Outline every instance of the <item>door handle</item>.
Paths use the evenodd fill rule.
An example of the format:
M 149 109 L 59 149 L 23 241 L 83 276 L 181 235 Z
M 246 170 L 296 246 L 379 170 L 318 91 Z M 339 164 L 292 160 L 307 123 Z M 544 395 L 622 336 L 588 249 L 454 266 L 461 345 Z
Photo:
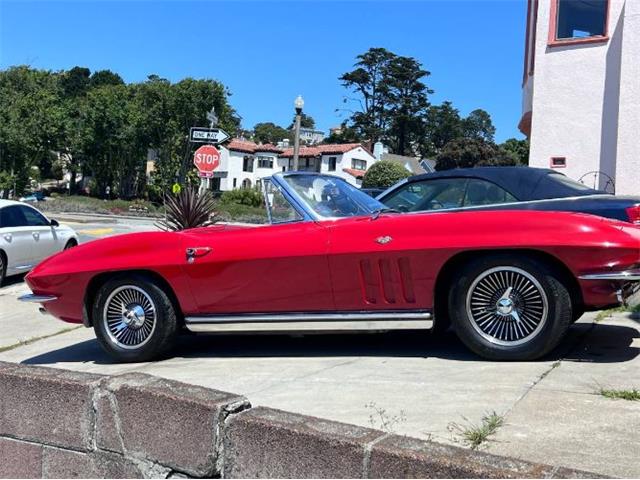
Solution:
M 40 236 L 39 232 L 32 232 L 32 236 L 33 234 L 34 239 L 39 240 L 39 236 Z
M 12 239 L 12 235 L 10 234 L 5 234 L 4 237 L 5 241 L 10 242 L 11 242 Z
M 202 257 L 210 253 L 212 249 L 209 247 L 191 247 L 186 249 L 186 256 L 188 263 L 192 263 L 196 258 Z

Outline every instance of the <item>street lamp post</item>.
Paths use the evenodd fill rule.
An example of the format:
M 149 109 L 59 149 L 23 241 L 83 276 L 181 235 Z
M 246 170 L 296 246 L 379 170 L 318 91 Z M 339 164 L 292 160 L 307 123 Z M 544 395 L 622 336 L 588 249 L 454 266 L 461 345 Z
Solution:
M 302 110 L 304 105 L 304 101 L 301 95 L 298 95 L 294 102 L 295 110 L 296 114 L 295 119 L 294 147 L 293 164 L 293 172 L 298 170 L 300 139 L 300 130 L 301 118 Z

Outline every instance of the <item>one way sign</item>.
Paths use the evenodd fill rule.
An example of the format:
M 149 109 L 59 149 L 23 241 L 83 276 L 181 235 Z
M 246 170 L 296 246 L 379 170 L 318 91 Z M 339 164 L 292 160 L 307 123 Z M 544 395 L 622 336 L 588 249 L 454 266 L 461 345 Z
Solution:
M 218 144 L 224 141 L 230 137 L 224 130 L 217 128 L 191 127 L 190 132 L 190 142 L 197 143 L 207 143 Z

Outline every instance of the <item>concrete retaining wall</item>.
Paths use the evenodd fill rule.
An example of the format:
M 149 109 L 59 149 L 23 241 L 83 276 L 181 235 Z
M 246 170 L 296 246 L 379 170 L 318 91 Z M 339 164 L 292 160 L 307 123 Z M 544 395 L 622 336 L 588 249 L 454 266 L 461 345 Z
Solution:
M 112 377 L 0 362 L 0 477 L 58 478 L 63 477 L 222 477 L 226 478 L 271 477 L 397 478 L 402 477 L 447 478 L 470 477 L 504 478 L 519 477 L 594 477 L 588 473 L 494 456 L 465 449 L 390 434 L 380 431 L 267 408 L 252 408 L 246 398 L 234 394 L 207 389 L 142 374 L 128 374 Z

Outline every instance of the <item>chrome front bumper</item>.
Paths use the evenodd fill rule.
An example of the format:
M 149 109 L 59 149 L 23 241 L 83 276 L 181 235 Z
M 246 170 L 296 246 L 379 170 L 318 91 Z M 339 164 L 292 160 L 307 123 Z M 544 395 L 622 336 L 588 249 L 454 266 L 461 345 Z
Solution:
M 19 301 L 30 303 L 44 303 L 56 300 L 59 297 L 52 295 L 44 295 L 26 294 L 19 297 L 18 298 Z

